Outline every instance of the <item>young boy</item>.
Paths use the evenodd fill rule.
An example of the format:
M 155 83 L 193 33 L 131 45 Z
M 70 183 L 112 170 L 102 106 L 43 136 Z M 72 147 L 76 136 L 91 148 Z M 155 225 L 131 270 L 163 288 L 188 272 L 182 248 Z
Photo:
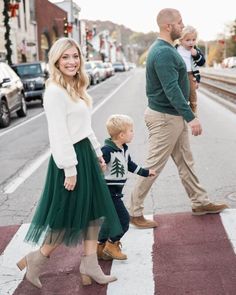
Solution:
M 132 161 L 128 151 L 127 143 L 131 142 L 134 134 L 133 129 L 133 121 L 129 116 L 125 115 L 116 114 L 110 116 L 107 121 L 106 126 L 109 134 L 111 138 L 105 140 L 105 145 L 102 147 L 103 157 L 107 165 L 105 172 L 105 179 L 107 184 L 121 224 L 123 231 L 121 235 L 113 237 L 108 237 L 108 229 L 109 225 L 104 222 L 99 233 L 97 250 L 98 258 L 105 260 L 114 259 L 123 260 L 127 259 L 127 255 L 121 252 L 121 245 L 120 240 L 129 228 L 129 214 L 122 200 L 123 195 L 122 191 L 127 179 L 128 171 L 132 172 L 144 177 L 155 176 L 156 172 L 152 170 L 143 169 Z
M 203 54 L 200 49 L 196 46 L 197 38 L 197 32 L 195 28 L 191 26 L 187 26 L 183 29 L 181 38 L 179 40 L 179 45 L 176 45 L 177 50 L 184 60 L 186 65 L 189 78 L 190 86 L 190 95 L 189 99 L 191 108 L 194 113 L 197 114 L 197 97 L 196 90 L 198 87 L 199 82 L 200 84 L 200 73 L 198 67 L 199 66 L 203 66 L 205 63 L 205 59 Z

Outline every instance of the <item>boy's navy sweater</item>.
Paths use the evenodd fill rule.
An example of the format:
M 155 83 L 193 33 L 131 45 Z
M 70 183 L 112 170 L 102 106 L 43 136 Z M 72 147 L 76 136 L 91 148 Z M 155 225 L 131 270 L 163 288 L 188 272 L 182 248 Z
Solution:
M 127 179 L 128 172 L 135 173 L 146 178 L 149 174 L 149 170 L 142 168 L 132 161 L 129 153 L 128 152 L 128 146 L 125 144 L 123 144 L 123 149 L 121 149 L 115 145 L 115 143 L 110 139 L 106 139 L 105 144 L 102 148 L 103 157 L 107 165 L 107 168 L 105 172 L 105 179 L 107 184 L 111 189 L 111 186 L 118 186 L 120 193 Z

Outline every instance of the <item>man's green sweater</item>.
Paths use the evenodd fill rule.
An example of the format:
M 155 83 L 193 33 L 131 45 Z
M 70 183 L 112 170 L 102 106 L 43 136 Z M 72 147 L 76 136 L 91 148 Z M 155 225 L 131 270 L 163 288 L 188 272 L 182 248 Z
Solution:
M 148 54 L 146 66 L 146 92 L 148 99 L 148 105 L 151 109 L 159 112 L 182 116 L 188 123 L 195 118 L 195 117 L 188 103 L 190 90 L 187 72 L 185 64 L 182 58 L 171 44 L 161 39 L 157 39 L 151 47 Z

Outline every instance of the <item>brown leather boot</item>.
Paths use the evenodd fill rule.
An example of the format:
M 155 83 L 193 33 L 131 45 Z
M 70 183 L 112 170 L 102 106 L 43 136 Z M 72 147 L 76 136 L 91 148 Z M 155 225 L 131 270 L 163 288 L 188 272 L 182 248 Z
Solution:
M 153 220 L 151 220 L 145 219 L 143 215 L 140 216 L 136 217 L 134 217 L 130 216 L 130 223 L 134 225 L 138 228 L 143 229 L 154 228 L 158 226 L 157 222 L 156 222 Z
M 224 204 L 208 203 L 210 204 L 199 206 L 197 207 L 192 209 L 192 214 L 195 215 L 201 215 L 210 214 L 219 213 L 228 208 L 229 208 L 228 205 L 223 203 Z
M 39 250 L 32 252 L 31 252 L 20 260 L 17 264 L 18 268 L 22 271 L 26 266 L 27 268 L 26 275 L 26 279 L 32 284 L 38 288 L 42 288 L 42 284 L 41 283 L 39 277 L 40 274 L 44 264 L 49 257 L 43 255 L 39 248 Z
M 82 282 L 83 285 L 91 285 L 93 280 L 99 284 L 107 284 L 111 282 L 118 280 L 115 276 L 107 275 L 104 274 L 99 264 L 98 265 L 97 254 L 95 253 L 90 255 L 82 257 L 80 266 L 80 270 Z
M 105 247 L 105 243 L 98 243 L 97 246 L 97 255 L 99 260 L 107 260 L 105 261 L 110 260 L 112 260 L 112 258 L 113 257 L 109 256 L 103 252 L 103 251 Z
M 120 241 L 117 241 L 113 243 L 109 241 L 107 241 L 104 249 L 103 252 L 108 255 L 114 259 L 121 260 L 125 260 L 127 259 L 127 255 L 121 252 L 121 246 L 122 246 Z

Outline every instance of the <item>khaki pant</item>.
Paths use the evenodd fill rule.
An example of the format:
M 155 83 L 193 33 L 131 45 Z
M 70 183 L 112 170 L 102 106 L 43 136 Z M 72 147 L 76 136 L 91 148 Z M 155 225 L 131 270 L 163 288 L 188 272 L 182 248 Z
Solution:
M 138 176 L 137 182 L 131 195 L 130 212 L 130 216 L 139 216 L 143 214 L 144 205 L 144 201 L 152 185 L 161 172 L 170 157 L 171 156 L 177 168 L 183 185 L 191 201 L 192 208 L 202 205 L 206 205 L 210 202 L 206 192 L 201 186 L 197 177 L 194 171 L 194 162 L 190 148 L 187 123 L 184 121 L 182 116 L 176 116 L 158 112 L 147 108 L 145 112 L 145 120 L 149 133 L 149 149 L 147 158 L 145 168 L 150 169 L 154 169 L 157 173 L 156 177 L 148 177 L 146 178 Z
M 197 111 L 197 95 L 196 91 L 197 87 L 197 82 L 196 82 L 194 77 L 192 73 L 193 72 L 189 72 L 188 74 L 190 87 L 190 94 L 189 98 L 190 106 L 194 114 L 195 113 L 196 115 Z

